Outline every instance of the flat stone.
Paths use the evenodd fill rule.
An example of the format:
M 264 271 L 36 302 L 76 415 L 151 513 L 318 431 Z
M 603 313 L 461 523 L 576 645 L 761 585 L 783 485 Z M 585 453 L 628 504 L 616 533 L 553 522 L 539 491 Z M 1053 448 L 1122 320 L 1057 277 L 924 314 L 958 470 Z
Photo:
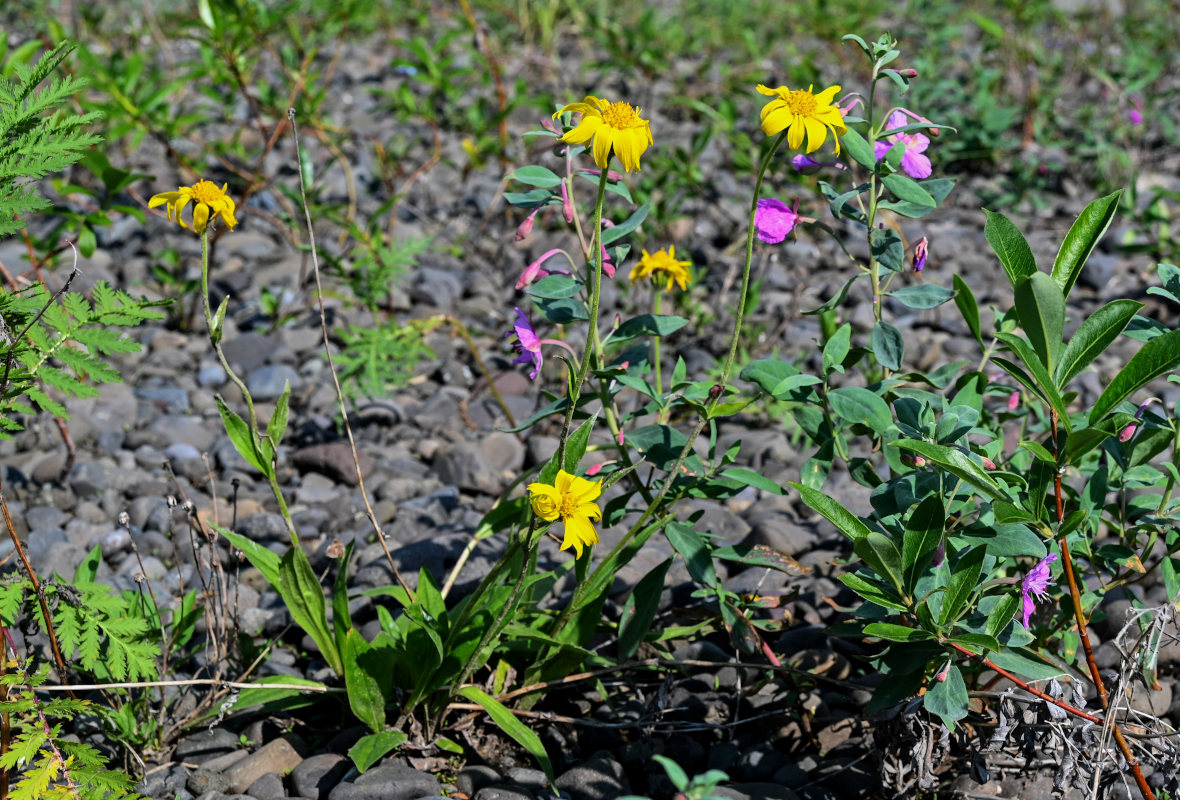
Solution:
M 280 800 L 286 797 L 286 792 L 282 779 L 278 774 L 271 772 L 261 776 L 249 786 L 246 793 L 257 800 Z
M 329 793 L 340 781 L 350 768 L 351 762 L 343 755 L 336 753 L 323 753 L 306 758 L 293 770 L 290 776 L 293 790 L 300 796 L 314 800 L 318 800 Z
M 346 441 L 308 446 L 296 451 L 291 456 L 292 464 L 301 471 L 318 473 L 347 486 L 358 486 L 356 468 L 350 447 Z M 373 467 L 372 459 L 362 451 L 358 451 L 358 460 L 362 474 L 367 477 Z
M 282 774 L 293 770 L 303 759 L 288 739 L 280 738 L 268 743 L 255 752 L 232 766 L 224 773 L 230 788 L 237 793 L 243 792 L 256 780 L 267 773 Z
M 414 800 L 422 796 L 438 796 L 442 787 L 434 777 L 407 766 L 392 764 L 371 769 L 358 777 L 355 782 L 338 784 L 329 795 L 329 800 Z
M 173 753 L 173 761 L 201 765 L 215 758 L 239 749 L 240 743 L 239 736 L 221 727 L 216 727 L 195 733 L 180 740 Z

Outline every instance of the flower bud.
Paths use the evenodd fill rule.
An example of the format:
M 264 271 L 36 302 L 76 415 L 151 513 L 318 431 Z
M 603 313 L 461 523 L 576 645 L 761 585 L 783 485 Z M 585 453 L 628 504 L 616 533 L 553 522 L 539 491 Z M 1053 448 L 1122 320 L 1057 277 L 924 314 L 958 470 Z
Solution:
M 981 456 L 982 462 L 984 467 L 988 470 L 996 470 L 997 466 L 993 460 L 985 456 Z
M 715 401 L 721 397 L 724 391 L 724 387 L 720 384 L 713 384 L 709 390 L 709 399 Z
M 534 218 L 540 209 L 539 205 L 520 225 L 517 230 L 515 236 L 515 241 L 522 241 L 530 235 L 534 224 Z
M 905 68 L 907 69 L 898 70 L 898 74 L 902 77 L 908 79 L 912 79 L 917 78 L 919 74 L 918 70 L 911 68 Z
M 926 465 L 926 460 L 924 457 L 915 455 L 908 453 L 902 453 L 900 457 L 901 462 L 906 465 L 915 468 L 920 468 Z
M 1138 426 L 1138 421 L 1129 424 L 1121 431 L 1118 437 L 1119 442 L 1124 443 L 1130 440 L 1134 435 Z
M 560 133 L 549 118 L 542 118 L 541 123 L 544 128 L 554 133 Z
M 913 257 L 913 270 L 917 273 L 923 270 L 927 260 L 928 248 L 928 239 L 924 235 L 915 245 Z
M 1020 391 L 1014 391 L 1009 397 L 1007 403 L 1007 411 L 1013 412 L 1018 408 L 1020 401 Z
M 563 203 L 563 215 L 567 224 L 572 224 L 574 220 L 574 211 L 572 203 L 569 197 L 567 183 L 564 179 L 561 183 L 561 191 Z

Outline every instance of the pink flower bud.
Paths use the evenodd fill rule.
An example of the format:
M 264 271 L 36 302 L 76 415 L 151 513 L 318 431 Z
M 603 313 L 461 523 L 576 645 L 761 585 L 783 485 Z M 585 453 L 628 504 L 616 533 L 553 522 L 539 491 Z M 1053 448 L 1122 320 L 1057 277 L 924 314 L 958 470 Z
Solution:
M 624 444 L 624 433 L 622 429 L 620 429 L 617 435 L 617 441 L 619 446 L 622 447 Z
M 567 184 L 564 179 L 561 183 L 561 191 L 563 203 L 563 215 L 567 224 L 572 224 L 574 220 L 574 211 L 572 203 L 570 200 L 567 188 Z
M 996 465 L 993 460 L 983 455 L 981 458 L 984 467 L 988 470 L 995 470 L 997 469 Z
M 549 271 L 542 268 L 542 264 L 548 259 L 554 255 L 563 252 L 559 249 L 552 249 L 533 262 L 522 272 L 515 285 L 516 290 L 522 289 L 540 277 L 550 274 Z
M 900 457 L 902 463 L 910 467 L 919 468 L 923 467 L 927 463 L 924 457 L 915 455 L 908 453 L 902 453 Z
M 1121 443 L 1125 443 L 1133 437 L 1138 427 L 1138 422 L 1132 422 L 1125 427 L 1119 434 L 1118 439 Z
M 602 469 L 606 462 L 592 465 L 586 470 L 586 477 L 593 477 L 597 475 Z
M 542 118 L 541 123 L 544 128 L 554 133 L 559 133 L 559 132 L 550 119 Z
M 515 236 L 515 241 L 522 241 L 530 235 L 534 224 L 534 218 L 540 209 L 539 205 L 520 225 L 517 230 Z
M 1009 397 L 1007 403 L 1007 409 L 1009 412 L 1013 412 L 1018 408 L 1020 401 L 1020 391 L 1014 391 Z
M 911 68 L 906 69 L 898 70 L 898 74 L 903 78 L 912 79 L 917 78 L 919 74 L 918 70 Z

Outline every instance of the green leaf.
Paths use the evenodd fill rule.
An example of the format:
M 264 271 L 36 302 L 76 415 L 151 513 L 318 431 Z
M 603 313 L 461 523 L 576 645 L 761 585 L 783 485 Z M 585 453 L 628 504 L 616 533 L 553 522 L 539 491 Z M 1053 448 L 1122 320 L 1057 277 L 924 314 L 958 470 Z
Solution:
M 899 624 L 875 622 L 865 626 L 864 635 L 897 642 L 908 642 L 928 640 L 933 638 L 931 633 L 922 629 L 903 626 Z
M 1011 363 L 997 357 L 992 358 L 995 363 L 1023 384 L 1036 395 L 1040 397 L 1056 410 L 1061 424 L 1068 430 L 1072 427 L 1066 406 L 1048 370 L 1030 344 L 1018 335 L 997 332 L 996 338 L 1012 349 L 1027 369 L 1029 373 L 1021 375 L 1022 371 L 1010 369 Z M 1026 382 L 1031 376 L 1031 384 Z
M 870 530 L 861 519 L 845 508 L 828 494 L 796 482 L 789 482 L 789 485 L 798 491 L 805 504 L 829 520 L 841 532 L 854 542 L 869 535 Z
M 850 126 L 840 138 L 840 144 L 853 159 L 867 169 L 872 170 L 876 169 L 877 161 L 872 145 L 857 131 Z
M 1028 338 L 1047 373 L 1051 374 L 1055 371 L 1062 344 L 1065 314 L 1065 297 L 1053 279 L 1044 273 L 1036 272 L 1031 276 L 1018 280 L 1015 292 L 1015 309 Z
M 609 343 L 615 344 L 642 336 L 667 336 L 681 328 L 688 323 L 687 319 L 678 316 L 664 315 L 643 314 L 628 320 L 605 337 L 603 344 Z
M 268 460 L 264 459 L 256 444 L 253 436 L 247 423 L 235 412 L 229 407 L 218 394 L 215 398 L 217 406 L 227 433 L 236 450 L 248 463 L 265 476 L 271 475 L 271 465 Z
M 913 309 L 930 309 L 940 306 L 955 297 L 955 292 L 945 287 L 927 283 L 908 286 L 886 293 L 886 296 L 891 297 L 906 306 Z
M 919 185 L 935 202 L 935 206 L 913 203 L 900 200 L 887 200 L 879 203 L 878 208 L 888 209 L 902 216 L 913 219 L 918 219 L 924 217 L 935 210 L 936 206 L 948 196 L 955 184 L 954 180 L 946 178 L 925 180 Z
M 865 273 L 858 272 L 846 281 L 838 292 L 834 296 L 817 308 L 800 312 L 804 315 L 817 315 L 834 309 L 842 305 L 846 299 L 850 289 L 856 280 L 864 276 Z
M 546 275 L 528 286 L 526 290 L 531 296 L 543 299 L 563 299 L 577 296 L 583 285 L 578 281 L 563 275 Z
M 1058 387 L 1062 389 L 1079 373 L 1084 369 L 1116 339 L 1144 304 L 1126 298 L 1107 303 L 1085 319 L 1065 346 L 1056 369 L 1055 377 Z
M 348 754 L 359 772 L 363 773 L 369 768 L 402 744 L 408 738 L 408 734 L 400 731 L 384 731 L 367 735 L 359 740 L 348 750 Z
M 958 448 L 910 439 L 902 439 L 890 443 L 890 445 L 914 452 L 967 482 L 993 499 L 1008 499 L 1008 495 L 981 466 L 977 464 Z
M 979 307 L 973 292 L 963 279 L 956 273 L 953 278 L 956 305 L 977 342 L 983 345 Z
M 1050 452 L 1045 447 L 1038 443 L 1030 440 L 1024 440 L 1019 443 L 1019 447 L 1026 449 L 1037 459 L 1051 465 L 1056 466 L 1056 460 Z
M 1063 295 L 1068 297 L 1081 271 L 1097 244 L 1111 224 L 1118 206 L 1123 189 L 1093 201 L 1087 206 L 1071 226 L 1057 254 L 1052 271 L 1052 278 L 1060 288 Z
M 1114 378 L 1092 408 L 1089 417 L 1091 426 L 1136 391 L 1162 375 L 1180 366 L 1180 330 L 1172 330 L 1145 343 Z
M 289 402 L 291 390 L 289 379 L 284 385 L 284 389 L 276 404 L 275 410 L 270 419 L 267 426 L 267 435 L 271 440 L 272 446 L 277 447 L 281 442 L 287 429 L 289 412 Z
M 829 374 L 834 370 L 843 371 L 842 365 L 850 349 L 851 327 L 850 323 L 845 323 L 836 330 L 823 346 L 822 367 L 825 374 Z
M 1063 449 L 1061 463 L 1066 465 L 1078 463 L 1082 457 L 1107 439 L 1120 433 L 1133 419 L 1133 415 L 1122 413 L 1117 413 L 1102 420 L 1095 425 L 1069 432 Z
M 947 590 L 943 600 L 939 618 L 940 625 L 945 626 L 960 615 L 972 594 L 979 586 L 979 580 L 984 559 L 987 553 L 985 547 L 974 547 L 958 557 L 947 585 Z
M 902 545 L 904 589 L 909 593 L 913 593 L 918 580 L 929 562 L 928 558 L 937 548 L 942 539 L 945 526 L 944 509 L 939 496 L 933 494 L 926 497 L 912 513 L 907 521 Z
M 234 547 L 243 552 L 250 564 L 257 568 L 266 580 L 276 591 L 280 591 L 280 579 L 279 574 L 280 556 L 264 546 L 242 535 L 232 531 L 227 528 L 208 522 L 209 527 L 228 540 Z
M 841 418 L 851 424 L 863 424 L 879 436 L 883 436 L 894 420 L 888 405 L 881 397 L 869 390 L 861 387 L 842 387 L 828 392 L 827 398 L 834 412 Z
M 339 675 L 343 673 L 342 660 L 327 622 L 325 599 L 323 589 L 302 550 L 293 546 L 281 558 L 279 566 L 279 592 L 293 619 L 314 641 L 328 665 Z
M 904 248 L 900 235 L 891 228 L 878 228 L 871 231 L 870 238 L 870 247 L 873 258 L 883 267 L 894 272 L 901 272 L 904 267 Z
M 931 209 L 937 207 L 937 202 L 922 186 L 915 181 L 901 174 L 895 173 L 886 175 L 881 179 L 886 188 L 894 194 L 898 199 L 916 206 Z
M 875 531 L 870 531 L 866 537 L 854 540 L 853 548 L 856 553 L 866 564 L 891 583 L 898 592 L 903 592 L 902 572 L 902 556 L 895 542 L 890 537 Z
M 385 707 L 387 697 L 383 692 L 377 676 L 367 669 L 373 665 L 372 659 L 366 658 L 374 649 L 355 628 L 349 629 L 344 639 L 343 655 L 343 670 L 346 683 L 349 706 L 358 719 L 376 733 L 383 732 L 386 718 Z M 392 672 L 385 672 L 386 677 Z
M 975 527 L 959 532 L 957 536 L 958 540 L 981 549 L 986 548 L 987 553 L 996 557 L 1030 556 L 1040 558 L 1046 555 L 1045 540 L 1024 524 L 998 523 L 994 525 Z
M 1052 664 L 1045 663 L 1033 652 L 1024 648 L 1017 648 L 1006 647 L 990 655 L 989 660 L 1004 669 L 1014 673 L 1028 680 L 1046 680 L 1061 677 L 1063 670 L 1059 667 Z
M 543 166 L 535 165 L 529 165 L 515 170 L 510 177 L 514 180 L 539 188 L 554 188 L 561 184 L 562 178 Z
M 969 709 L 969 698 L 963 678 L 957 665 L 951 664 L 945 668 L 943 681 L 936 678 L 930 681 L 922 702 L 927 711 L 940 717 L 949 729 L 954 730 L 955 722 L 967 716 Z
M 622 238 L 637 229 L 646 218 L 651 208 L 650 202 L 646 202 L 632 213 L 625 221 L 603 231 L 601 237 L 603 246 L 608 245 Z
M 657 565 L 641 579 L 626 599 L 619 625 L 619 659 L 629 659 L 634 655 L 640 644 L 649 631 L 657 611 L 667 572 L 674 559 L 669 558 Z
M 1001 597 L 987 617 L 986 633 L 993 637 L 999 637 L 1013 619 L 1017 610 L 1021 603 L 1016 594 L 1010 593 Z
M 97 574 L 98 568 L 102 561 L 101 544 L 96 544 L 79 564 L 75 571 L 72 580 L 73 584 L 84 583 L 94 583 Z
M 731 478 L 754 487 L 771 494 L 779 495 L 783 494 L 782 486 L 759 473 L 749 469 L 738 467 L 731 467 L 722 473 L 723 477 Z
M 899 329 L 891 323 L 884 321 L 879 321 L 874 327 L 871 340 L 873 352 L 879 364 L 891 370 L 900 370 L 904 353 L 904 340 Z
M 703 586 L 714 587 L 718 582 L 710 550 L 707 540 L 687 523 L 673 521 L 668 523 L 665 532 L 670 544 L 684 559 L 688 570 L 693 579 Z
M 1038 271 L 1034 256 L 1026 240 L 1019 230 L 1005 215 L 984 209 L 986 217 L 985 237 L 1000 260 L 1009 278 L 1011 286 L 1014 290 L 1020 278 L 1030 276 Z
M 670 470 L 688 443 L 687 437 L 677 429 L 667 425 L 657 425 L 653 424 L 639 428 L 626 435 L 626 440 L 648 461 L 663 470 Z M 690 453 L 683 465 L 691 474 L 702 474 L 706 468 L 695 453 Z
M 507 708 L 494 698 L 474 686 L 467 686 L 459 689 L 457 693 L 484 708 L 492 719 L 502 730 L 536 758 L 546 775 L 551 786 L 555 781 L 552 764 L 539 737 L 523 723 Z
M 883 607 L 907 612 L 908 608 L 898 593 L 886 585 L 867 580 L 859 574 L 853 573 L 845 573 L 838 579 L 864 599 Z

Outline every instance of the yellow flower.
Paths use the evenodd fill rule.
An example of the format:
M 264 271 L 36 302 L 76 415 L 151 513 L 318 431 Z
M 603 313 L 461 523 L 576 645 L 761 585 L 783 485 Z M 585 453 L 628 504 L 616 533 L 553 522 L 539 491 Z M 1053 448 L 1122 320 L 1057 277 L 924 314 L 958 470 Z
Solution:
M 590 520 L 601 520 L 601 510 L 595 501 L 601 493 L 601 482 L 591 482 L 560 469 L 553 486 L 535 481 L 526 487 L 532 496 L 532 506 L 535 513 L 545 521 L 555 521 L 560 517 L 566 527 L 561 551 L 574 546 L 578 558 L 582 557 L 583 546 L 592 546 L 600 540 Z
M 588 95 L 583 102 L 568 104 L 553 115 L 554 120 L 564 112 L 582 113 L 582 119 L 576 126 L 561 137 L 561 141 L 580 146 L 593 139 L 593 158 L 599 168 L 607 170 L 612 149 L 627 172 L 640 170 L 640 157 L 653 142 L 649 122 L 640 116 L 642 112 L 625 102 L 611 103 L 603 99 Z
M 212 182 L 202 179 L 191 187 L 179 187 L 178 191 L 161 193 L 153 196 L 149 201 L 149 209 L 166 203 L 168 219 L 176 221 L 183 229 L 188 227 L 183 220 L 181 214 L 187 204 L 191 201 L 195 202 L 193 209 L 193 230 L 199 234 L 203 232 L 211 219 L 220 216 L 231 230 L 236 226 L 237 222 L 234 215 L 236 208 L 234 201 L 226 194 L 228 183 L 219 188 Z
M 806 133 L 807 147 L 804 153 L 811 153 L 823 144 L 830 129 L 835 142 L 835 153 L 840 153 L 839 135 L 847 130 L 839 109 L 831 103 L 841 89 L 839 85 L 831 86 L 817 94 L 812 93 L 813 85 L 807 90 L 790 90 L 785 85 L 773 89 L 759 83 L 756 90 L 762 94 L 776 98 L 763 107 L 761 114 L 761 127 L 766 135 L 773 136 L 786 129 L 788 145 L 792 149 L 800 149 Z
M 686 290 L 688 281 L 690 277 L 688 269 L 689 261 L 677 261 L 674 257 L 675 253 L 673 245 L 668 248 L 658 250 L 653 254 L 649 254 L 646 250 L 642 250 L 642 257 L 636 266 L 631 270 L 630 279 L 633 284 L 650 277 L 653 283 L 657 283 L 666 277 L 667 281 L 664 291 L 670 291 L 674 283 L 678 285 L 682 291 Z

